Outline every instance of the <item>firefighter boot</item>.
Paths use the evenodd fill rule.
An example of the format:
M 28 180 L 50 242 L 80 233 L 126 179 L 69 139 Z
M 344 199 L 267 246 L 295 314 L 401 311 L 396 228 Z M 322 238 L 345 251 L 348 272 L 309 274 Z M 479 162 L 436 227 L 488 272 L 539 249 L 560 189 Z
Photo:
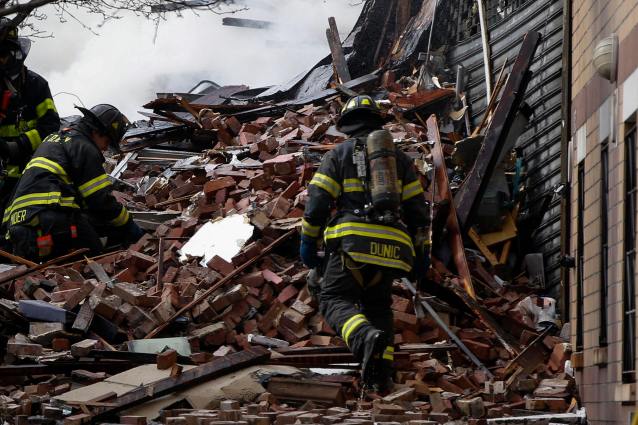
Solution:
M 378 363 L 379 372 L 377 373 L 375 385 L 378 393 L 382 395 L 388 394 L 392 392 L 394 387 L 393 376 L 393 363 L 385 359 L 380 359 Z
M 386 344 L 384 332 L 374 328 L 370 328 L 365 336 L 364 343 L 364 352 L 362 360 L 362 380 L 365 386 L 372 387 L 377 383 L 379 378 L 378 375 L 380 373 L 379 362 L 383 353 Z

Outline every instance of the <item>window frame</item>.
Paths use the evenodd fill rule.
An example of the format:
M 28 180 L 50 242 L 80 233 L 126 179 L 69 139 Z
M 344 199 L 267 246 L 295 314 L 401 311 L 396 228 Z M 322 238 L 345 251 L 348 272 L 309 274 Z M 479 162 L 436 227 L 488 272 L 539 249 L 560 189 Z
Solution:
M 608 218 L 609 208 L 609 144 L 606 139 L 601 146 L 601 177 L 600 181 L 601 193 L 600 226 L 600 307 L 599 346 L 605 348 L 608 344 L 608 325 L 609 273 L 609 239 L 608 230 L 609 222 Z
M 635 241 L 636 231 L 636 196 L 638 189 L 636 182 L 636 126 L 634 122 L 628 126 L 625 132 L 624 143 L 625 156 L 624 165 L 623 250 L 623 303 L 622 330 L 623 334 L 622 341 L 622 382 L 627 383 L 633 383 L 636 379 L 635 373 L 636 357 L 636 328 L 635 275 L 636 245 Z

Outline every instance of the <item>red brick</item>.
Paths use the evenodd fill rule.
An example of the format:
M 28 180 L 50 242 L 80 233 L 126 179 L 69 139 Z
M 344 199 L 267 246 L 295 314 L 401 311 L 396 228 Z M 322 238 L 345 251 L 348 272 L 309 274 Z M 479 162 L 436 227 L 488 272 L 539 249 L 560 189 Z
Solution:
M 248 287 L 252 287 L 257 288 L 261 287 L 265 281 L 263 271 L 258 271 L 243 275 L 240 279 L 241 283 Z
M 284 312 L 280 320 L 280 324 L 285 326 L 294 331 L 298 331 L 304 328 L 306 317 L 295 310 L 290 308 Z
M 283 279 L 275 273 L 270 270 L 266 269 L 265 269 L 261 272 L 265 281 L 270 283 L 277 287 L 278 287 L 283 283 Z
M 69 339 L 65 338 L 53 338 L 52 342 L 51 347 L 53 350 L 58 352 L 62 351 L 66 351 L 70 350 L 71 345 Z
M 53 302 L 66 302 L 72 295 L 80 290 L 80 288 L 75 288 L 73 289 L 63 290 L 52 292 L 50 295 L 52 303 Z
M 245 146 L 247 146 L 258 142 L 258 138 L 252 133 L 245 132 L 241 132 L 238 137 L 240 145 Z
M 204 192 L 209 199 L 211 199 L 212 194 L 217 191 L 222 189 L 235 187 L 236 185 L 235 180 L 231 177 L 222 177 L 206 182 L 203 188 Z
M 228 262 L 222 258 L 216 255 L 207 263 L 207 266 L 212 269 L 217 271 L 223 275 L 226 276 L 233 272 L 235 268 L 232 263 Z
M 172 350 L 167 350 L 157 355 L 157 368 L 161 370 L 165 370 L 170 368 L 176 364 L 178 355 L 176 351 L 171 349 Z
M 288 302 L 296 297 L 299 291 L 296 287 L 292 285 L 288 285 L 287 287 L 283 289 L 277 298 L 280 303 L 284 304 Z

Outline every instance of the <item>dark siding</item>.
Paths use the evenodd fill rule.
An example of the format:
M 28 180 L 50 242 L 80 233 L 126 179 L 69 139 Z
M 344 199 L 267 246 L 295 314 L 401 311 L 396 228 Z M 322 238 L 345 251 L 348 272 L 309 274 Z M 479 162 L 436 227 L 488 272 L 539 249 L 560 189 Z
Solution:
M 503 21 L 490 28 L 492 55 L 494 72 L 493 85 L 506 58 L 512 63 L 518 52 L 524 35 L 528 31 L 539 31 L 543 37 L 532 66 L 533 78 L 528 87 L 525 100 L 535 111 L 529 127 L 516 144 L 522 148 L 528 174 L 528 205 L 534 205 L 561 182 L 561 93 L 562 53 L 562 0 L 538 0 L 527 2 Z M 450 48 L 447 62 L 454 67 L 460 63 L 465 67 L 469 78 L 467 88 L 471 106 L 472 120 L 476 126 L 485 111 L 486 103 L 481 39 L 478 34 Z M 547 283 L 552 296 L 559 298 L 560 270 L 560 199 L 554 199 L 534 239 L 536 249 L 544 254 Z

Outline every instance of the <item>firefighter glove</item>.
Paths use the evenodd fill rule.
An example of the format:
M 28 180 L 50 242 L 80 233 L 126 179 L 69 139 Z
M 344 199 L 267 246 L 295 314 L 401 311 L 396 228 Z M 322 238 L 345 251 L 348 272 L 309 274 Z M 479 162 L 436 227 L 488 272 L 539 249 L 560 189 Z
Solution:
M 303 238 L 302 236 L 300 247 L 300 255 L 303 263 L 308 267 L 312 269 L 316 268 L 320 263 L 320 259 L 318 253 L 317 245 L 316 241 L 311 238 Z

